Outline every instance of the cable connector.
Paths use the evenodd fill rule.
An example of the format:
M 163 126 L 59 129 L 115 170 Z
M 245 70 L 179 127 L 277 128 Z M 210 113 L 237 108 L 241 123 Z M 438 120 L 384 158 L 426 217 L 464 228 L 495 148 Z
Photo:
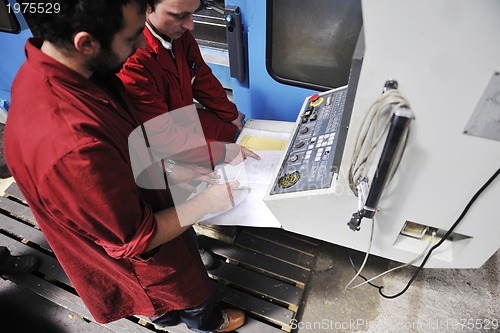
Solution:
M 432 237 L 435 237 L 437 235 L 438 229 L 434 227 L 429 227 L 429 230 L 428 230 L 431 234 Z
M 359 231 L 361 222 L 363 218 L 363 212 L 365 205 L 367 195 L 369 191 L 368 181 L 365 176 L 359 183 L 356 187 L 356 193 L 358 197 L 358 211 L 352 215 L 351 220 L 347 223 L 351 230 L 355 231 Z
M 347 224 L 351 230 L 355 231 L 359 231 L 362 218 L 363 218 L 360 212 L 358 211 L 353 214 L 350 220 Z

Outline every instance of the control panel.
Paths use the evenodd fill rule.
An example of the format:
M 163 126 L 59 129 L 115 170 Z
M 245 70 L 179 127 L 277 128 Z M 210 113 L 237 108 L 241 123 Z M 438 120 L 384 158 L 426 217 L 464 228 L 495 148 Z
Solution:
M 347 92 L 347 86 L 311 96 L 306 99 L 297 120 L 297 126 L 277 176 L 270 193 L 270 195 L 327 188 L 331 187 L 333 179 L 337 178 L 341 155 L 336 159 L 336 152 L 339 141 L 344 144 L 345 140 L 339 140 L 339 135 Z

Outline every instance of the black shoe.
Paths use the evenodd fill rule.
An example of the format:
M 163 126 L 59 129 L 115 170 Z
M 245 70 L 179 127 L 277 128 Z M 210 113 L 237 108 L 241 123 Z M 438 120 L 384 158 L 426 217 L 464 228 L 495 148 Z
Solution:
M 214 258 L 214 256 L 208 251 L 202 248 L 199 248 L 198 251 L 205 267 L 205 269 L 209 270 L 215 267 L 216 261 Z
M 0 266 L 0 273 L 4 274 L 23 273 L 30 273 L 34 271 L 39 267 L 40 263 L 39 259 L 32 255 L 22 255 L 20 256 L 9 256 L 5 263 Z

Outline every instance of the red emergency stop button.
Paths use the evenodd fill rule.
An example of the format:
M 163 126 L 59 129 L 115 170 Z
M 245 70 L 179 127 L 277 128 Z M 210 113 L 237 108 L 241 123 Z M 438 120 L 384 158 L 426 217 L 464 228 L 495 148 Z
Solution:
M 318 100 L 320 98 L 319 94 L 315 94 L 313 95 L 309 98 L 310 102 L 314 102 Z

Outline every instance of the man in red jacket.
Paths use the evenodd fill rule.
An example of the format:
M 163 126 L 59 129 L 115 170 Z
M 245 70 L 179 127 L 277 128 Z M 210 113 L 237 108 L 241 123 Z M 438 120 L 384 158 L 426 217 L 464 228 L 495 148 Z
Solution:
M 35 14 L 31 23 L 41 38 L 31 38 L 26 44 L 27 59 L 17 74 L 12 87 L 12 101 L 5 130 L 4 148 L 7 164 L 49 244 L 82 300 L 98 322 L 105 323 L 134 315 L 142 315 L 153 318 L 155 325 L 164 326 L 183 321 L 193 330 L 200 332 L 229 332 L 242 325 L 245 317 L 243 312 L 230 309 L 221 311 L 214 304 L 214 288 L 201 261 L 190 234 L 185 231 L 203 216 L 225 210 L 231 205 L 228 189 L 232 191 L 239 183 L 215 184 L 191 199 L 175 207 L 167 183 L 165 189 L 145 189 L 137 186 L 131 160 L 128 139 L 132 132 L 142 124 L 115 73 L 136 48 L 144 46 L 143 35 L 145 4 L 142 0 L 53 0 L 61 7 L 60 14 Z
M 138 49 L 135 54 L 128 59 L 119 74 L 127 90 L 143 121 L 148 121 L 167 112 L 193 104 L 193 98 L 205 108 L 197 110 L 197 120 L 189 119 L 188 124 L 195 121 L 200 123 L 205 137 L 209 141 L 235 142 L 237 133 L 242 130 L 244 116 L 228 98 L 226 92 L 202 57 L 198 44 L 190 32 L 194 27 L 193 14 L 200 4 L 200 0 L 148 0 L 144 33 L 146 44 L 145 49 Z M 184 151 L 183 146 L 191 144 L 188 135 L 176 135 L 178 151 Z M 207 269 L 214 263 L 209 253 L 200 247 L 200 253 Z M 187 131 L 174 124 L 169 123 L 170 127 L 165 127 L 165 131 L 171 133 L 183 133 Z M 257 157 L 247 151 L 243 151 L 244 156 Z M 186 114 L 186 118 L 192 117 Z
M 200 0 L 148 0 L 144 33 L 146 44 L 145 49 L 138 49 L 134 55 L 127 60 L 119 75 L 138 110 L 142 119 L 146 121 L 164 113 L 192 104 L 195 98 L 204 108 L 197 111 L 205 135 L 208 139 L 229 142 L 233 142 L 238 131 L 242 130 L 242 123 L 244 116 L 228 98 L 226 92 L 203 59 L 198 44 L 190 32 L 194 27 L 193 14 L 200 4 Z

